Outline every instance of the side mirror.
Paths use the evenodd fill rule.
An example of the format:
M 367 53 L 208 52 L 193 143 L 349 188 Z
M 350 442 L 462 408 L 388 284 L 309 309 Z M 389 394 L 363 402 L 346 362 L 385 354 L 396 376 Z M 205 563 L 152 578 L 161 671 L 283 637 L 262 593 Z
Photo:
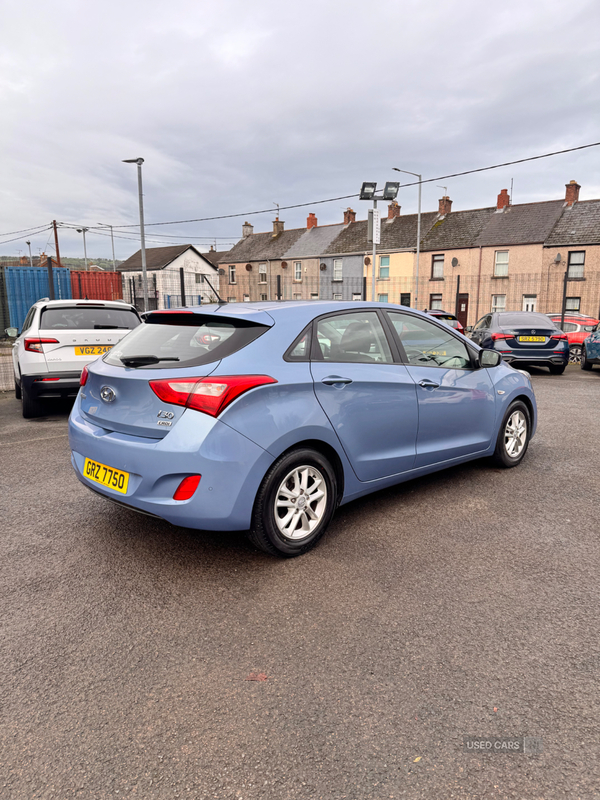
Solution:
M 500 353 L 494 350 L 486 349 L 482 349 L 479 354 L 479 366 L 482 368 L 489 368 L 498 366 L 502 362 L 502 357 Z
M 467 326 L 465 329 L 466 333 L 471 333 L 473 330 L 473 326 Z

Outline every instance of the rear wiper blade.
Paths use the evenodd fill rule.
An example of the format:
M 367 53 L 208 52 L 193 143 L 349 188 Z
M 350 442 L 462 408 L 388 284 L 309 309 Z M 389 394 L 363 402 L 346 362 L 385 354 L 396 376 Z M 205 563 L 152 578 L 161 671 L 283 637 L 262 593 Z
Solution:
M 161 358 L 153 355 L 135 355 L 133 356 L 121 356 L 120 359 L 123 364 L 128 367 L 138 367 L 152 365 L 164 361 L 179 361 L 179 357 L 165 357 Z

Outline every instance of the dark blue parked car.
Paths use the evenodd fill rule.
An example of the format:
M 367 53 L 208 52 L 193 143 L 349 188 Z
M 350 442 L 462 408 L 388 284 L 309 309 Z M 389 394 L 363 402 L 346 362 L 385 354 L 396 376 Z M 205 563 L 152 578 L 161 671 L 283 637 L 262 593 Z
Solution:
M 594 364 L 600 365 L 600 324 L 597 324 L 590 336 L 585 339 L 582 346 L 582 352 L 580 365 L 582 369 L 587 371 L 591 370 Z
M 471 339 L 483 348 L 493 348 L 502 355 L 503 360 L 516 366 L 547 366 L 551 373 L 558 375 L 562 374 L 569 362 L 569 345 L 567 337 L 546 314 L 531 312 L 497 312 L 488 314 L 480 319 L 470 331 Z
M 270 553 L 291 557 L 307 551 L 322 536 L 337 506 L 382 488 L 471 459 L 493 456 L 498 464 L 511 468 L 521 462 L 536 427 L 536 404 L 528 375 L 503 363 L 497 352 L 483 350 L 448 326 L 423 313 L 386 303 L 299 302 L 295 303 L 223 304 L 149 314 L 147 321 L 87 368 L 68 424 L 73 464 L 79 480 L 101 495 L 132 508 L 192 528 L 216 530 L 248 530 L 252 543 Z

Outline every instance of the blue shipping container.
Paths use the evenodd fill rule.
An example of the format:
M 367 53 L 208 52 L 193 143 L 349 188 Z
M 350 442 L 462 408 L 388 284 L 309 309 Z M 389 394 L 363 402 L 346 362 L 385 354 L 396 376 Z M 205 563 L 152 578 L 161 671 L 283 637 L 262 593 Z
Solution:
M 20 332 L 27 313 L 33 304 L 42 298 L 49 296 L 49 286 L 47 269 L 42 267 L 8 267 L 4 267 L 5 285 L 11 326 L 17 328 Z M 72 299 L 71 289 L 70 270 L 66 268 L 53 268 L 54 299 Z

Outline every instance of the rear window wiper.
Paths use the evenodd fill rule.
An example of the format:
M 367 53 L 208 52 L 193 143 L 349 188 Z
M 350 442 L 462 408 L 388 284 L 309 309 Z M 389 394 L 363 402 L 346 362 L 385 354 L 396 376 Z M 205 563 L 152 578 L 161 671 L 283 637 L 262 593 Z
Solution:
M 180 360 L 178 357 L 159 357 L 151 355 L 135 355 L 133 356 L 121 356 L 120 359 L 123 364 L 127 367 L 132 367 L 132 368 L 151 365 L 164 361 L 172 361 L 176 362 Z

